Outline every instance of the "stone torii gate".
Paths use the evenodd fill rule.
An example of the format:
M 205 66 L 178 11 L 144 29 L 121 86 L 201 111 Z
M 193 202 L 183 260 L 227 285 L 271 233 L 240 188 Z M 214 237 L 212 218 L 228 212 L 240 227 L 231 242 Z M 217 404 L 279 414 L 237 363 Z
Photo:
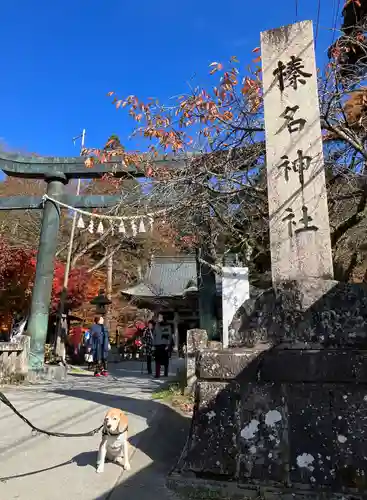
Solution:
M 115 177 L 121 178 L 129 176 L 140 178 L 145 176 L 144 169 L 134 166 L 124 167 L 119 159 L 101 164 L 94 164 L 92 168 L 86 167 L 83 157 L 28 157 L 17 155 L 0 153 L 0 169 L 8 176 L 42 180 L 46 182 L 47 186 L 46 195 L 76 209 L 103 208 L 116 206 L 121 200 L 120 196 L 106 195 L 70 195 L 65 193 L 64 187 L 71 179 L 96 179 L 107 173 L 113 173 Z M 54 262 L 57 245 L 60 220 L 60 206 L 47 198 L 39 196 L 15 196 L 0 199 L 0 210 L 12 210 L 43 209 L 43 214 L 36 268 L 35 280 L 33 289 L 29 322 L 27 331 L 30 336 L 30 343 L 31 355 L 29 361 L 29 369 L 35 371 L 42 370 L 44 365 L 44 349 L 47 333 L 54 267 Z M 156 158 L 154 163 L 158 166 L 170 167 L 179 167 L 183 160 L 177 160 L 169 156 Z

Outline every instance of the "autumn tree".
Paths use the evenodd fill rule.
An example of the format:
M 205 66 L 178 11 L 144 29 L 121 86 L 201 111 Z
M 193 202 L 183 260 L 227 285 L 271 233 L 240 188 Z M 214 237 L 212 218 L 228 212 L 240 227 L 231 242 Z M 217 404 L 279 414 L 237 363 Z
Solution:
M 28 306 L 32 289 L 31 284 L 34 278 L 34 270 L 33 259 L 34 255 L 32 251 L 23 247 L 12 247 L 5 239 L 0 237 L 0 314 L 2 323 L 11 323 L 12 314 L 24 312 Z
M 221 265 L 220 255 L 235 250 L 249 266 L 252 279 L 270 275 L 270 263 L 266 174 L 266 158 L 262 93 L 260 48 L 254 48 L 251 66 L 244 67 L 235 56 L 226 63 L 212 62 L 208 71 L 216 81 L 210 89 L 191 83 L 189 90 L 165 105 L 153 99 L 142 101 L 136 96 L 121 97 L 115 92 L 108 93 L 116 109 L 125 109 L 136 122 L 135 133 L 150 142 L 146 152 L 129 152 L 126 147 L 117 148 L 112 154 L 120 157 L 123 165 L 137 164 L 144 168 L 149 186 L 141 203 L 142 207 L 152 210 L 164 206 L 167 214 L 160 220 L 161 230 L 178 239 L 180 246 L 205 249 L 204 260 L 219 273 Z M 348 0 L 344 7 L 343 33 L 348 39 L 343 38 L 335 43 L 329 53 L 332 60 L 319 73 L 319 87 L 321 122 L 325 144 L 325 160 L 333 251 L 337 280 L 357 279 L 367 257 L 364 225 L 367 195 L 365 177 L 366 158 L 367 90 L 364 86 L 366 44 L 365 40 L 366 20 L 366 3 L 359 0 Z M 161 154 L 172 154 L 183 161 L 183 167 L 165 168 L 162 162 L 153 163 Z M 102 162 L 106 157 L 106 151 L 90 150 L 89 154 L 98 156 Z
M 337 23 L 335 18 L 333 41 L 332 45 L 328 48 L 328 57 L 334 61 L 337 74 L 340 79 L 346 81 L 365 75 L 366 58 L 367 54 L 366 49 L 367 7 L 366 0 L 346 0 L 342 12 L 343 21 L 341 27 L 341 34 L 335 41 L 335 36 L 337 29 Z
M 0 234 L 8 240 L 10 244 L 17 246 L 21 245 L 27 248 L 37 250 L 42 220 L 42 207 L 38 209 L 12 210 L 0 210 Z M 46 189 L 46 183 L 40 180 L 28 179 L 13 177 L 7 177 L 0 184 L 0 197 L 26 196 L 35 197 L 42 197 Z M 69 239 L 72 219 L 66 210 L 62 210 L 61 215 L 59 236 L 58 243 L 58 255 L 64 256 L 63 251 L 67 246 Z M 71 191 L 71 186 L 67 186 L 66 189 Z
M 14 210 L 10 211 L 0 211 L 0 234 L 5 236 L 11 244 L 20 244 L 27 248 L 37 248 L 42 216 L 41 210 Z M 26 195 L 31 196 L 42 196 L 45 191 L 45 186 L 42 181 L 32 180 L 13 177 L 6 177 L 6 179 L 0 183 L 0 197 L 6 197 Z
M 162 208 L 166 210 L 165 216 L 158 217 L 159 232 L 175 240 L 181 250 L 192 250 L 196 247 L 206 249 L 206 255 L 202 257 L 216 270 L 220 269 L 219 255 L 235 249 L 247 259 L 251 250 L 255 248 L 259 257 L 267 251 L 267 242 L 261 247 L 261 242 L 265 237 L 262 230 L 266 225 L 267 213 L 266 188 L 262 183 L 265 152 L 259 57 L 255 49 L 254 66 L 247 75 L 240 75 L 240 62 L 234 56 L 226 69 L 220 63 L 212 63 L 210 71 L 212 75 L 221 74 L 219 84 L 210 90 L 196 87 L 193 92 L 181 96 L 176 105 L 165 106 L 156 101 L 141 102 L 136 96 L 130 96 L 126 99 L 119 99 L 114 92 L 110 93 L 117 108 L 125 108 L 138 124 L 134 134 L 140 134 L 151 142 L 148 155 L 126 152 L 125 148 L 113 152 L 127 165 L 133 162 L 143 164 L 145 169 L 148 188 L 141 203 L 153 211 Z M 185 166 L 168 169 L 152 161 L 162 152 L 172 153 L 177 157 L 182 157 Z M 260 228 L 255 236 L 249 236 L 246 228 L 253 224 L 258 219 Z M 100 160 L 106 153 L 97 152 Z
M 30 303 L 35 274 L 37 252 L 31 249 L 20 246 L 14 246 L 4 238 L 0 236 L 0 314 L 3 322 L 9 321 L 15 313 L 25 315 L 29 313 Z M 69 281 L 68 308 L 74 309 L 80 306 L 83 302 L 91 299 L 94 295 L 96 291 L 91 285 L 93 284 L 93 278 L 85 267 L 71 269 Z M 57 260 L 55 264 L 52 288 L 52 295 L 50 307 L 54 312 L 57 309 L 63 285 L 63 281 L 65 269 L 65 264 Z

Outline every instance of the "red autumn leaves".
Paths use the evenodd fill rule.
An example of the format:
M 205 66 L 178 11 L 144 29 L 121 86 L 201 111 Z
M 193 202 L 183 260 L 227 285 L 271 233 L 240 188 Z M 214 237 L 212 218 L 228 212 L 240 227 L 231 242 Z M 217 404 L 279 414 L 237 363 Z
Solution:
M 26 313 L 29 309 L 36 267 L 36 253 L 34 250 L 18 247 L 11 246 L 4 238 L 0 238 L 0 309 L 2 314 L 18 312 Z M 93 280 L 93 276 L 87 272 L 87 268 L 76 268 L 71 270 L 69 277 L 68 290 L 68 304 L 71 308 L 75 308 L 79 306 L 85 301 L 91 298 L 91 293 L 90 284 Z M 52 290 L 51 309 L 56 309 L 63 286 L 65 267 L 64 263 L 56 260 L 55 263 Z

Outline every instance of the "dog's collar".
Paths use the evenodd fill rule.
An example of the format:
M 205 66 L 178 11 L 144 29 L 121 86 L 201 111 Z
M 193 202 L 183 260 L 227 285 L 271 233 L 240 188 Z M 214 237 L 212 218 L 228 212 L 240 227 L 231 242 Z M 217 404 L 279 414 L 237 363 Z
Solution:
M 128 429 L 128 426 L 126 426 L 126 427 L 123 431 L 119 432 L 110 432 L 104 428 L 103 427 L 102 434 L 104 436 L 118 436 L 125 433 Z

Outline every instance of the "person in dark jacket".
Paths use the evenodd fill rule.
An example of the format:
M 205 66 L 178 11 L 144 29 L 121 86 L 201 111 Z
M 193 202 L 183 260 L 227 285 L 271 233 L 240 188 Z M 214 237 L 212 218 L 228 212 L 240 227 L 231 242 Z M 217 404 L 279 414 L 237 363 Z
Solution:
M 161 367 L 164 366 L 164 376 L 167 377 L 169 369 L 169 351 L 172 341 L 172 330 L 171 325 L 167 324 L 164 320 L 163 316 L 160 314 L 157 322 L 154 329 L 154 337 L 155 359 L 155 365 L 156 369 L 155 378 L 160 378 L 161 371 Z
M 103 317 L 95 317 L 94 322 L 90 329 L 90 340 L 94 366 L 95 370 L 94 376 L 99 377 L 108 375 L 107 368 L 107 363 L 109 347 L 109 337 L 107 328 L 104 325 L 104 321 Z
M 152 374 L 152 356 L 153 352 L 154 334 L 154 323 L 153 321 L 149 321 L 146 328 L 144 329 L 142 338 L 145 350 L 148 374 Z

